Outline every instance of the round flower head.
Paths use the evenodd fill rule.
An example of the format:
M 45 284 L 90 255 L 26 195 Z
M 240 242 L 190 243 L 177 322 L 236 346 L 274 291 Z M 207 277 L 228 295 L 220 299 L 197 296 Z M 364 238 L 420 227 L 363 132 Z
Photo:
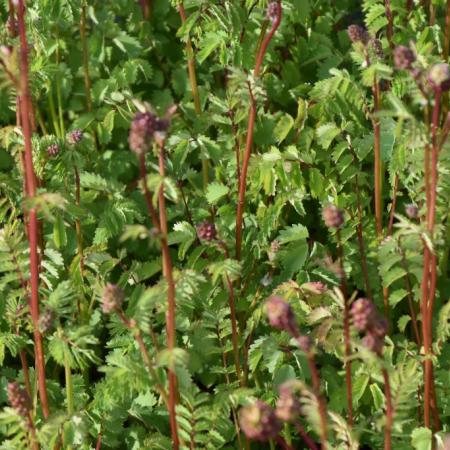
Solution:
M 362 27 L 358 25 L 353 24 L 348 27 L 347 32 L 350 40 L 354 43 L 358 42 L 362 42 L 363 44 L 367 44 L 369 40 L 369 36 L 366 30 Z
M 417 218 L 419 214 L 419 210 L 417 206 L 412 204 L 408 204 L 405 208 L 406 215 L 411 219 L 417 219 Z
M 280 5 L 277 1 L 273 1 L 268 4 L 267 10 L 266 14 L 268 19 L 272 22 L 275 22 L 278 18 L 280 14 Z
M 39 319 L 39 329 L 42 333 L 46 333 L 52 329 L 54 323 L 55 315 L 53 311 L 49 309 L 46 309 L 40 314 Z
M 79 129 L 74 129 L 76 130 L 71 131 L 68 136 L 68 142 L 73 145 L 78 144 L 82 140 L 84 135 L 83 130 Z
M 355 327 L 360 331 L 366 331 L 372 324 L 376 316 L 376 311 L 375 306 L 372 301 L 366 298 L 361 298 L 352 303 L 350 312 L 353 319 L 353 323 Z
M 450 89 L 450 68 L 448 64 L 444 63 L 440 63 L 432 66 L 428 73 L 428 80 L 432 88 L 436 91 L 446 91 Z
M 280 297 L 276 296 L 271 296 L 266 302 L 266 310 L 269 322 L 271 326 L 275 328 L 289 333 L 294 336 L 298 336 L 298 328 L 294 313 L 289 303 Z
M 10 404 L 16 411 L 21 417 L 26 417 L 30 411 L 31 407 L 31 402 L 27 392 L 23 387 L 22 389 L 17 382 L 10 382 L 7 386 L 7 390 L 8 400 Z
M 239 418 L 241 428 L 245 435 L 250 439 L 262 442 L 265 442 L 276 437 L 280 431 L 282 426 L 281 422 L 277 417 L 273 408 L 261 400 L 258 400 L 250 405 L 246 406 L 241 409 Z
M 277 401 L 276 406 L 275 413 L 278 418 L 283 421 L 293 421 L 300 415 L 301 411 L 301 405 L 299 400 L 290 382 L 289 381 L 282 384 L 279 389 L 279 393 L 280 395 Z
M 145 152 L 149 147 L 153 138 L 154 131 L 157 131 L 157 126 L 158 120 L 155 115 L 150 112 L 137 112 L 131 124 L 129 135 L 129 146 L 132 151 L 138 154 Z
M 118 286 L 114 284 L 108 283 L 105 287 L 103 292 L 102 299 L 102 308 L 104 313 L 108 314 L 118 309 L 122 304 L 124 300 L 125 296 L 124 291 Z
M 60 148 L 58 144 L 52 144 L 46 148 L 48 149 L 46 150 L 49 157 L 54 157 L 59 154 L 60 150 Z
M 384 57 L 384 53 L 381 41 L 378 39 L 371 39 L 370 42 L 371 47 L 377 58 L 381 59 Z
M 344 215 L 343 210 L 334 205 L 329 205 L 323 209 L 322 214 L 323 219 L 325 224 L 328 228 L 340 228 L 344 223 Z
M 202 240 L 210 242 L 216 239 L 217 237 L 217 232 L 214 224 L 206 221 L 201 224 L 197 226 L 197 234 L 199 239 Z
M 393 54 L 394 64 L 397 69 L 410 69 L 413 63 L 415 62 L 416 58 L 414 51 L 408 47 L 402 45 L 395 47 Z

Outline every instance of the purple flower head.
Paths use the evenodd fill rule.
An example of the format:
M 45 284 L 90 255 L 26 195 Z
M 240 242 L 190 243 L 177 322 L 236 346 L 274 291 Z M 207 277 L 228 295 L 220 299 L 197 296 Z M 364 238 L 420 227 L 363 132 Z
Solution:
M 441 92 L 446 91 L 450 89 L 450 68 L 448 64 L 444 63 L 440 63 L 432 66 L 428 73 L 428 80 L 431 86 L 435 91 L 439 91 Z
M 216 239 L 217 237 L 217 232 L 214 224 L 206 221 L 201 224 L 197 226 L 197 234 L 199 239 L 202 240 L 210 242 Z
M 325 224 L 328 228 L 340 228 L 344 223 L 344 215 L 343 210 L 339 208 L 335 205 L 329 205 L 323 209 L 322 214 L 323 219 Z
M 145 152 L 150 146 L 155 131 L 157 131 L 157 126 L 158 120 L 155 115 L 150 112 L 137 112 L 131 124 L 129 135 L 129 145 L 131 150 L 138 154 Z
M 10 382 L 7 386 L 7 390 L 8 400 L 10 404 L 16 411 L 21 417 L 26 417 L 30 411 L 31 407 L 31 401 L 28 394 L 26 390 L 20 386 L 17 382 Z
M 375 306 L 372 301 L 366 298 L 361 298 L 352 303 L 350 312 L 353 319 L 353 323 L 355 327 L 360 331 L 366 331 L 371 325 L 376 316 L 376 311 Z
M 283 421 L 293 421 L 300 415 L 301 411 L 301 405 L 293 385 L 289 381 L 282 384 L 279 388 L 279 399 L 277 400 L 275 412 L 278 418 Z
M 417 218 L 419 214 L 419 210 L 417 206 L 412 204 L 408 204 L 405 208 L 406 215 L 411 219 L 417 219 Z
M 48 146 L 46 151 L 49 157 L 54 157 L 58 155 L 60 151 L 60 148 L 58 144 L 52 144 Z
M 271 296 L 266 302 L 266 310 L 269 322 L 271 326 L 277 329 L 288 332 L 290 334 L 295 337 L 298 336 L 298 328 L 294 313 L 289 303 L 280 297 L 276 296 Z
M 362 42 L 365 46 L 369 41 L 370 37 L 367 31 L 362 27 L 358 25 L 353 24 L 348 27 L 347 32 L 350 40 L 354 43 L 358 42 Z
M 250 405 L 243 407 L 240 411 L 239 419 L 241 428 L 245 435 L 250 439 L 262 442 L 265 442 L 276 437 L 280 431 L 282 426 L 281 422 L 277 417 L 273 408 L 266 403 L 260 400 L 258 400 Z
M 394 64 L 397 69 L 410 69 L 412 65 L 416 60 L 416 56 L 413 50 L 406 46 L 400 45 L 395 48 L 393 54 Z
M 73 145 L 75 145 L 82 141 L 84 135 L 83 130 L 79 129 L 74 129 L 76 130 L 71 131 L 68 136 L 68 142 Z
M 273 1 L 268 4 L 266 15 L 268 19 L 272 22 L 275 22 L 279 17 L 281 12 L 281 8 L 279 3 L 277 1 Z
M 124 300 L 125 294 L 123 290 L 118 286 L 114 284 L 108 283 L 105 287 L 103 291 L 102 300 L 102 309 L 105 314 L 109 314 L 118 309 L 122 304 Z

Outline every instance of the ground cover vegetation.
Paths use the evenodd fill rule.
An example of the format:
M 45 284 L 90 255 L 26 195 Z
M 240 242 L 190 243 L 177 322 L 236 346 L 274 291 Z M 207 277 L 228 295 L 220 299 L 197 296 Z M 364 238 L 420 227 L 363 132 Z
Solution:
M 0 312 L 0 449 L 368 449 L 450 449 L 450 277 L 450 191 L 449 92 L 450 0 L 277 0 L 273 2 L 220 0 L 0 0 Z

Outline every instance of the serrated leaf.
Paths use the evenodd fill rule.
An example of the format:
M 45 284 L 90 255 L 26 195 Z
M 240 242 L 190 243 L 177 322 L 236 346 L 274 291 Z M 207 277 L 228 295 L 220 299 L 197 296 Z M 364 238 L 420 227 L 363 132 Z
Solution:
M 206 196 L 208 203 L 212 204 L 216 204 L 220 199 L 228 194 L 229 190 L 229 188 L 223 184 L 215 182 L 214 183 L 210 183 L 207 188 Z
M 274 129 L 274 134 L 276 139 L 278 143 L 280 143 L 285 140 L 285 139 L 294 125 L 294 119 L 288 114 L 284 114 L 278 121 Z

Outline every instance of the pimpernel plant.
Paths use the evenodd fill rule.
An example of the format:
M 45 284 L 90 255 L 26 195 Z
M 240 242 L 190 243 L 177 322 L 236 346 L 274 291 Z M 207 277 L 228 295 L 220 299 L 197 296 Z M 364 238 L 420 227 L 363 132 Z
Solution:
M 450 0 L 243 0 L 0 0 L 0 403 L 0 449 L 132 450 L 381 449 L 450 450 L 450 181 L 450 67 Z

